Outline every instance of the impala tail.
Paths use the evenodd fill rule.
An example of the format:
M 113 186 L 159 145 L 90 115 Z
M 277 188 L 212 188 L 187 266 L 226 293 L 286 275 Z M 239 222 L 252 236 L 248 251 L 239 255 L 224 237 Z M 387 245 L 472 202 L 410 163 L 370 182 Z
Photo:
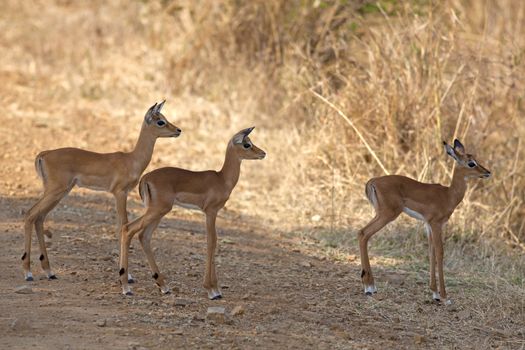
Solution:
M 42 179 L 45 184 L 46 180 L 45 174 L 43 168 L 43 156 L 48 152 L 46 151 L 39 153 L 35 159 L 35 169 L 37 173 L 38 176 Z
M 366 184 L 365 188 L 365 192 L 366 196 L 371 203 L 374 207 L 376 210 L 377 208 L 377 195 L 376 190 L 374 184 L 374 179 L 370 179 Z
M 139 186 L 139 194 L 143 203 L 145 207 L 148 207 L 151 197 L 151 193 L 149 185 L 145 180 L 145 176 L 140 179 Z

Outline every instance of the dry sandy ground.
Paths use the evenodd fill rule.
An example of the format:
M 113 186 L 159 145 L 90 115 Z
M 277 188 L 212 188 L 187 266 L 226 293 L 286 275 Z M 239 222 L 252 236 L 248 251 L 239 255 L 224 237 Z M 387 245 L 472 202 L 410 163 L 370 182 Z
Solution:
M 203 226 L 198 215 L 186 217 L 179 211 L 165 220 L 156 236 L 156 255 L 175 292 L 163 297 L 155 287 L 145 263 L 145 258 L 136 242 L 132 255 L 132 270 L 138 281 L 134 286 L 135 295 L 131 297 L 120 296 L 117 278 L 117 241 L 108 223 L 113 223 L 112 199 L 102 194 L 71 195 L 60 206 L 50 222 L 55 234 L 50 249 L 50 259 L 59 279 L 49 282 L 39 271 L 38 264 L 34 262 L 35 282 L 24 283 L 20 263 L 22 240 L 19 210 L 28 207 L 34 198 L 3 198 L 0 242 L 3 277 L 0 286 L 2 347 L 7 349 L 184 348 L 366 348 L 372 349 L 429 347 L 460 348 L 486 348 L 512 339 L 512 334 L 500 334 L 496 329 L 489 335 L 467 306 L 470 302 L 468 295 L 457 295 L 455 307 L 444 307 L 429 302 L 423 275 L 415 281 L 393 271 L 380 270 L 378 278 L 388 282 L 376 297 L 370 298 L 361 294 L 358 266 L 354 263 L 337 263 L 311 256 L 308 249 L 268 232 L 262 227 L 246 225 L 232 217 L 220 219 L 219 275 L 225 298 L 219 301 L 208 301 L 201 285 L 204 262 L 205 236 Z M 205 319 L 208 306 L 225 306 L 228 316 L 225 324 L 212 324 Z M 14 294 L 14 288 L 23 284 L 32 285 L 33 294 Z M 234 316 L 229 314 L 236 305 L 242 305 L 245 314 Z
M 78 144 L 74 134 L 63 124 L 43 124 L 35 120 L 3 115 L 1 121 L 4 154 L 0 175 L 0 258 L 2 270 L 0 285 L 0 349 L 80 349 L 269 348 L 362 349 L 413 348 L 524 348 L 523 320 L 513 317 L 508 305 L 490 305 L 491 290 L 480 300 L 481 293 L 471 293 L 472 287 L 483 290 L 484 282 L 464 284 L 463 277 L 455 279 L 456 272 L 447 270 L 447 278 L 457 281 L 448 288 L 454 299 L 454 306 L 446 307 L 430 302 L 426 268 L 409 270 L 392 267 L 375 267 L 380 292 L 375 297 L 364 297 L 360 283 L 358 259 L 353 254 L 342 260 L 332 260 L 316 245 L 260 224 L 259 219 L 229 210 L 223 211 L 218 222 L 219 232 L 218 272 L 224 295 L 222 300 L 210 302 L 201 286 L 205 256 L 205 236 L 203 216 L 177 208 L 164 219 L 153 240 L 157 260 L 175 293 L 164 296 L 155 287 L 139 244 L 134 240 L 130 267 L 136 279 L 133 297 L 121 296 L 118 282 L 118 258 L 113 199 L 105 193 L 75 190 L 49 216 L 47 225 L 54 233 L 49 250 L 51 265 L 60 279 L 49 281 L 44 278 L 38 262 L 38 246 L 33 238 L 33 263 L 34 283 L 24 282 L 20 258 L 23 251 L 22 215 L 39 197 L 40 186 L 31 163 L 41 144 L 65 143 Z M 77 130 L 94 129 L 93 144 L 107 137 L 103 131 L 111 119 L 100 118 L 94 125 L 89 117 L 76 121 Z M 224 306 L 228 317 L 224 324 L 213 324 L 205 319 L 208 306 Z M 133 217 L 143 210 L 134 192 L 129 205 Z M 14 289 L 23 285 L 31 285 L 32 294 L 17 294 Z M 109 149 L 119 149 L 119 140 L 103 143 Z M 515 315 L 522 315 L 523 302 L 517 301 Z M 231 315 L 236 306 L 243 307 L 244 314 Z

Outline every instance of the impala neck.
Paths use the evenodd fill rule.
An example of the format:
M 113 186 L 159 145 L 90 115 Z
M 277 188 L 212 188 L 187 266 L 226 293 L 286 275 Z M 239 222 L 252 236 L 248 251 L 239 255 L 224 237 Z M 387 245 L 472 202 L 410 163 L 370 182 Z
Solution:
M 226 152 L 225 160 L 222 168 L 219 173 L 230 192 L 231 192 L 237 183 L 240 175 L 240 171 L 241 161 L 234 151 L 233 147 L 229 143 Z
M 134 162 L 141 170 L 141 173 L 147 167 L 152 157 L 153 152 L 156 140 L 157 137 L 147 132 L 145 125 L 143 125 L 137 142 L 133 151 L 130 153 L 133 158 Z
M 466 169 L 462 167 L 458 167 L 456 164 L 454 171 L 451 184 L 449 188 L 451 197 L 451 203 L 455 207 L 463 200 L 466 190 L 467 186 L 465 176 L 466 178 Z

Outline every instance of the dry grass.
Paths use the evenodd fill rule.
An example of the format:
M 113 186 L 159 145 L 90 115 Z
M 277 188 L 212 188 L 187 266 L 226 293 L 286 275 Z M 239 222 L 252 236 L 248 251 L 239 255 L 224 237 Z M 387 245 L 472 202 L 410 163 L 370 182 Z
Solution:
M 363 195 L 366 179 L 383 174 L 381 163 L 388 172 L 409 175 L 422 181 L 449 183 L 453 162 L 444 155 L 440 142 L 458 137 L 495 175 L 488 181 L 472 181 L 464 201 L 451 220 L 448 231 L 454 247 L 447 252 L 449 264 L 458 269 L 483 267 L 495 276 L 506 271 L 512 285 L 523 288 L 525 227 L 524 130 L 525 52 L 525 2 L 518 0 L 484 1 L 467 0 L 429 1 L 240 1 L 69 1 L 65 0 L 24 2 L 5 0 L 0 15 L 0 80 L 0 112 L 14 123 L 1 129 L 7 134 L 20 117 L 34 124 L 58 124 L 78 134 L 78 146 L 105 151 L 105 144 L 92 144 L 93 134 L 107 133 L 108 137 L 121 139 L 124 148 L 131 149 L 143 112 L 153 102 L 167 97 L 167 113 L 186 133 L 174 143 L 159 143 L 151 167 L 174 165 L 198 169 L 220 167 L 226 142 L 234 131 L 256 124 L 253 140 L 270 154 L 264 162 L 246 162 L 244 175 L 228 207 L 265 225 L 324 239 L 345 252 L 353 251 L 354 232 L 373 215 Z M 413 246 L 425 253 L 424 243 L 414 235 L 394 234 L 383 251 L 400 253 Z M 3 146 L 7 154 L 16 150 L 24 169 L 31 173 L 33 155 L 6 139 Z M 92 118 L 95 129 L 89 131 L 75 125 L 77 118 Z M 52 145 L 30 140 L 41 149 L 63 146 L 58 138 Z M 354 124 L 353 128 L 325 101 L 330 101 Z M 102 122 L 101 116 L 113 115 L 115 123 Z M 394 228 L 416 227 L 402 220 Z

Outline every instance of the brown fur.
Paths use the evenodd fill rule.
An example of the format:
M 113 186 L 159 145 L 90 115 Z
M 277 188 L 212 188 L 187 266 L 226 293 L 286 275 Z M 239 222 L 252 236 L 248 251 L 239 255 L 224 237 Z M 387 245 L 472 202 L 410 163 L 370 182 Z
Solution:
M 466 190 L 466 177 L 490 177 L 490 172 L 476 161 L 472 155 L 466 154 L 460 142 L 456 140 L 454 149 L 446 145 L 447 152 L 456 160 L 456 166 L 450 188 L 439 184 L 430 184 L 422 183 L 404 176 L 394 175 L 385 176 L 371 179 L 367 184 L 365 190 L 367 196 L 374 206 L 376 215 L 363 229 L 358 232 L 362 269 L 362 283 L 371 290 L 375 290 L 374 281 L 370 265 L 367 248 L 368 240 L 377 232 L 387 224 L 397 218 L 406 208 L 420 215 L 430 228 L 429 241 L 430 276 L 430 287 L 432 291 L 437 292 L 435 271 L 436 263 L 439 277 L 439 291 L 440 297 L 446 299 L 446 294 L 443 271 L 443 251 L 442 228 L 462 200 Z M 468 166 L 469 163 L 477 165 L 472 168 Z
M 151 106 L 146 114 L 136 146 L 132 152 L 98 153 L 75 148 L 63 148 L 54 150 L 44 151 L 38 154 L 35 160 L 35 168 L 44 185 L 44 194 L 28 212 L 25 218 L 25 259 L 23 259 L 23 267 L 27 277 L 30 272 L 30 257 L 32 229 L 35 228 L 41 252 L 43 256 L 41 260 L 42 267 L 48 276 L 53 276 L 49 264 L 43 235 L 51 236 L 50 232 L 43 227 L 46 216 L 74 186 L 85 187 L 110 192 L 115 196 L 118 216 L 117 233 L 122 225 L 128 222 L 126 206 L 127 194 L 137 183 L 142 173 L 150 162 L 155 142 L 158 137 L 176 137 L 180 135 L 181 130 L 169 122 L 159 111 L 163 104 Z M 166 124 L 159 128 L 156 123 L 161 119 Z
M 206 215 L 207 243 L 207 255 L 206 272 L 204 278 L 204 285 L 211 299 L 215 299 L 221 296 L 218 285 L 215 269 L 214 255 L 216 250 L 217 238 L 215 223 L 218 211 L 223 208 L 238 180 L 240 173 L 240 167 L 242 159 L 261 159 L 265 157 L 265 152 L 253 145 L 247 135 L 253 128 L 243 130 L 236 134 L 228 144 L 224 165 L 220 171 L 203 171 L 197 172 L 178 168 L 168 167 L 155 170 L 143 176 L 140 182 L 139 189 L 146 207 L 146 211 L 143 215 L 122 228 L 121 237 L 120 267 L 128 271 L 128 253 L 130 242 L 134 235 L 138 233 L 140 241 L 153 273 L 158 275 L 157 283 L 163 293 L 167 293 L 169 290 L 162 275 L 159 270 L 150 247 L 151 236 L 164 215 L 171 211 L 173 205 L 190 206 L 203 211 Z M 131 294 L 126 276 L 121 276 L 120 280 L 124 294 Z M 243 144 L 250 144 L 250 148 L 244 148 Z

